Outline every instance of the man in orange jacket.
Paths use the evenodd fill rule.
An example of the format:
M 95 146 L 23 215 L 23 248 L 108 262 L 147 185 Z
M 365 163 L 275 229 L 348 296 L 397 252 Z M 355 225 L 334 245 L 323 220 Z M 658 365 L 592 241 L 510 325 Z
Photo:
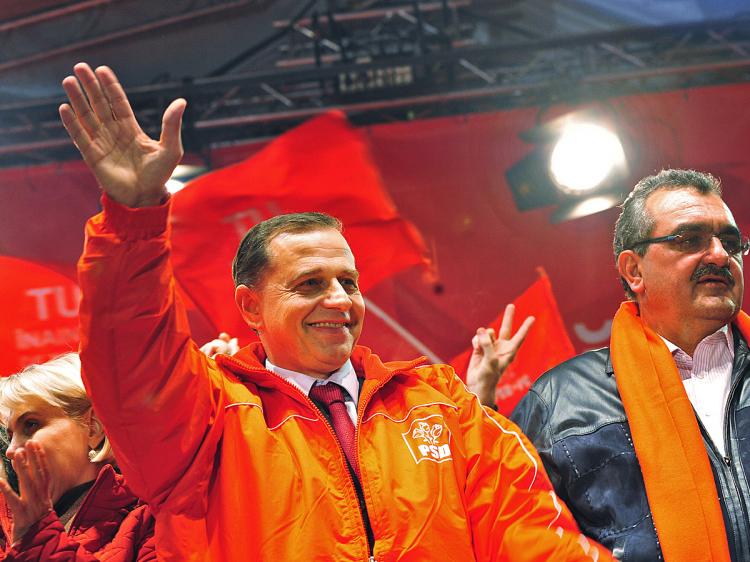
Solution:
M 336 219 L 317 213 L 283 215 L 256 225 L 242 242 L 233 266 L 238 307 L 261 341 L 230 356 L 205 357 L 191 340 L 183 307 L 176 295 L 169 257 L 169 199 L 164 185 L 181 157 L 180 124 L 186 101 L 177 99 L 166 109 L 160 141 L 149 139 L 139 128 L 124 92 L 110 69 L 79 64 L 62 83 L 71 102 L 60 107 L 63 123 L 104 190 L 102 213 L 88 221 L 86 247 L 80 263 L 82 342 L 81 354 L 87 387 L 133 490 L 151 503 L 157 516 L 156 543 L 161 560 L 338 560 L 421 561 L 433 559 L 474 560 L 605 560 L 608 552 L 582 536 L 567 509 L 557 499 L 532 446 L 513 424 L 485 409 L 448 366 L 420 366 L 423 360 L 383 364 L 370 350 L 356 345 L 365 315 L 354 259 Z

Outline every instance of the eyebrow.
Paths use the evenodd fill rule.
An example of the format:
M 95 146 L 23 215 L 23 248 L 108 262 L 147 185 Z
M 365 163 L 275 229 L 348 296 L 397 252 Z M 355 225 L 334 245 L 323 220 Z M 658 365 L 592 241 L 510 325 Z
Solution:
M 317 275 L 323 272 L 323 268 L 313 268 L 315 269 L 306 270 L 301 272 L 294 276 L 291 282 L 295 282 L 306 277 Z M 356 269 L 345 269 L 337 275 L 348 275 L 353 277 L 358 278 L 360 274 Z
M 689 232 L 700 231 L 708 232 L 709 231 L 714 232 L 708 223 L 696 222 L 691 222 L 680 225 L 673 230 L 673 234 L 680 234 Z M 738 236 L 742 236 L 736 225 L 728 224 L 716 231 L 717 234 L 734 234 Z
M 10 430 L 12 426 L 16 426 L 23 422 L 27 417 L 34 415 L 39 415 L 35 410 L 28 410 L 26 411 L 11 422 L 10 419 L 6 429 Z

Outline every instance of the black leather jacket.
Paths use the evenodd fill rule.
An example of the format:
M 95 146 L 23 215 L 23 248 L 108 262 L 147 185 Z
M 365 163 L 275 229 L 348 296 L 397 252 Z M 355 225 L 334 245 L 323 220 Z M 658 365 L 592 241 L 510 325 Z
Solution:
M 618 393 L 608 347 L 580 355 L 556 367 L 539 378 L 511 416 L 536 446 L 555 489 L 571 510 L 583 532 L 610 549 L 620 561 L 651 562 L 663 559 L 647 499 L 642 475 L 632 442 L 628 422 Z M 726 457 L 722 457 L 701 425 L 701 429 L 719 493 L 732 561 L 750 561 L 750 488 L 747 476 L 750 472 L 750 359 L 747 343 L 734 328 L 735 356 L 725 427 Z M 691 525 L 691 514 L 685 513 L 685 525 Z

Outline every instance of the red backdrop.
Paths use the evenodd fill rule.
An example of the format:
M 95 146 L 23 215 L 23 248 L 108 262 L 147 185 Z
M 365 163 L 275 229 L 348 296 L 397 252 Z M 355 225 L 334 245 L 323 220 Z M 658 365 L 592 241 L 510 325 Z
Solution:
M 610 321 L 622 296 L 611 252 L 611 233 L 617 209 L 557 225 L 550 224 L 551 208 L 518 213 L 504 178 L 504 171 L 532 149 L 517 134 L 533 126 L 539 110 L 531 108 L 504 112 L 379 125 L 365 129 L 385 185 L 402 216 L 419 228 L 436 263 L 444 290 L 439 294 L 423 281 L 420 271 L 406 271 L 375 286 L 366 296 L 376 305 L 368 315 L 363 340 L 387 358 L 406 358 L 417 353 L 415 345 L 394 334 L 394 322 L 444 361 L 465 349 L 477 325 L 489 323 L 510 302 L 536 279 L 535 267 L 545 267 L 573 342 L 578 350 L 605 344 Z M 630 141 L 632 181 L 663 167 L 689 167 L 712 172 L 723 179 L 726 199 L 742 230 L 750 233 L 750 152 L 746 137 L 750 130 L 749 85 L 732 85 L 626 97 L 608 101 Z M 46 263 L 59 271 L 70 272 L 81 247 L 84 219 L 98 209 L 98 189 L 80 162 L 0 172 L 0 253 Z M 257 144 L 220 149 L 211 156 L 215 168 L 235 162 L 258 150 Z M 195 336 L 200 339 L 212 336 L 210 327 L 203 325 Z M 2 322 L 13 322 L 3 311 Z

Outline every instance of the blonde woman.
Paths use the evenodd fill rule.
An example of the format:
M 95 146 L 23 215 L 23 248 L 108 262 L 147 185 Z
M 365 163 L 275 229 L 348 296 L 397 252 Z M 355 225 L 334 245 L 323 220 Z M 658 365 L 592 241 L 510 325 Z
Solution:
M 80 364 L 77 354 L 70 353 L 43 364 L 33 365 L 14 375 L 0 381 L 0 422 L 7 430 L 9 441 L 6 454 L 18 475 L 19 495 L 5 480 L 0 480 L 0 491 L 12 514 L 13 521 L 11 543 L 7 547 L 4 560 L 59 560 L 82 561 L 106 559 L 111 562 L 156 560 L 153 544 L 153 517 L 149 508 L 130 492 L 116 469 L 113 453 L 101 424 L 93 411 L 80 377 Z

